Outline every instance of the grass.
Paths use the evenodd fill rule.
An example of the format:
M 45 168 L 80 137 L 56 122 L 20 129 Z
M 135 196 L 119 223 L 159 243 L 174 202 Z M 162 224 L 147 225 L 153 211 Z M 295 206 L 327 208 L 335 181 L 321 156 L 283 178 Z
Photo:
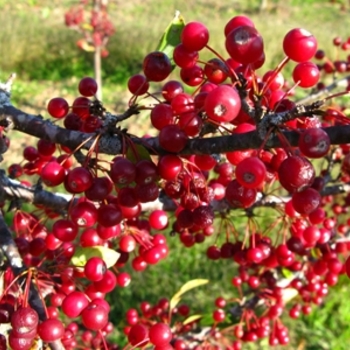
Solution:
M 123 112 L 130 96 L 125 91 L 125 84 L 129 76 L 140 71 L 144 55 L 155 48 L 162 32 L 172 17 L 176 9 L 180 10 L 187 21 L 202 20 L 210 30 L 210 44 L 220 52 L 224 52 L 223 29 L 225 24 L 232 16 L 243 13 L 248 14 L 264 37 L 267 56 L 266 69 L 274 67 L 283 58 L 282 43 L 284 34 L 293 27 L 304 27 L 316 35 L 320 48 L 326 48 L 332 58 L 339 54 L 330 46 L 333 36 L 348 37 L 348 13 L 340 10 L 341 2 L 334 4 L 324 1 L 309 0 L 269 1 L 267 11 L 258 12 L 260 1 L 256 0 L 243 1 L 193 0 L 162 0 L 143 1 L 135 0 L 118 2 L 111 1 L 111 17 L 117 29 L 109 44 L 110 55 L 103 60 L 104 92 L 104 103 L 109 110 Z M 66 28 L 63 23 L 63 12 L 74 2 L 66 0 L 33 0 L 12 2 L 0 0 L 0 20 L 2 24 L 0 35 L 0 78 L 5 79 L 13 70 L 19 75 L 13 90 L 13 104 L 33 113 L 41 113 L 46 116 L 45 107 L 50 97 L 63 96 L 71 103 L 77 94 L 77 85 L 80 77 L 92 74 L 92 56 L 77 49 L 74 42 L 80 37 L 77 33 Z M 189 250 L 180 245 L 177 237 L 170 237 L 166 234 L 171 250 L 168 258 L 155 266 L 151 266 L 142 274 L 132 272 L 128 266 L 124 269 L 132 274 L 132 283 L 128 288 L 116 290 L 110 297 L 113 308 L 111 318 L 122 328 L 125 311 L 145 300 L 155 303 L 162 297 L 170 298 L 186 281 L 197 278 L 208 278 L 211 284 L 196 289 L 185 295 L 183 301 L 189 304 L 194 312 L 210 315 L 215 297 L 222 295 L 227 298 L 237 296 L 230 282 L 237 269 L 231 260 L 212 262 L 204 258 L 206 248 L 214 238 Z M 332 291 L 325 304 L 315 309 L 310 316 L 294 321 L 286 321 L 292 328 L 292 344 L 285 349 L 312 350 L 345 350 L 350 339 L 349 326 L 350 309 L 346 301 L 349 290 L 346 279 L 342 278 L 340 284 Z M 146 118 L 138 115 L 132 126 L 136 132 L 141 127 L 147 132 Z M 16 138 L 13 146 L 18 155 L 25 144 L 32 140 Z M 268 349 L 266 342 L 249 349 Z M 117 342 L 123 338 L 121 333 L 114 333 Z M 244 230 L 245 221 L 240 220 L 239 230 Z M 285 76 L 291 71 L 293 64 L 288 64 Z M 211 57 L 208 53 L 204 53 L 204 59 Z

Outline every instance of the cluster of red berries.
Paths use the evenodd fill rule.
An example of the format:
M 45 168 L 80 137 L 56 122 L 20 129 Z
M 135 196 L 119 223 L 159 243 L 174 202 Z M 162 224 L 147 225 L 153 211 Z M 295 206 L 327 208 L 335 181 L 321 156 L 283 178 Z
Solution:
M 209 31 L 201 22 L 190 22 L 182 30 L 180 43 L 175 47 L 172 58 L 160 51 L 150 52 L 143 61 L 143 73 L 132 76 L 127 85 L 133 96 L 131 103 L 139 109 L 151 109 L 150 122 L 158 132 L 159 145 L 165 151 L 159 156 L 145 156 L 127 134 L 122 136 L 129 149 L 110 160 L 99 155 L 97 146 L 84 155 L 84 159 L 78 166 L 74 160 L 74 150 L 40 139 L 36 147 L 26 146 L 23 152 L 24 164 L 12 164 L 8 170 L 10 177 L 18 178 L 22 175 L 38 175 L 46 189 L 61 185 L 73 197 L 64 216 L 51 209 L 39 206 L 31 215 L 20 210 L 14 214 L 12 226 L 19 251 L 28 268 L 28 283 L 33 270 L 38 278 L 41 295 L 48 295 L 47 320 L 38 323 L 28 316 L 21 316 L 21 322 L 29 322 L 24 332 L 12 331 L 10 337 L 11 349 L 29 349 L 37 333 L 46 342 L 61 340 L 67 350 L 76 348 L 79 339 L 85 346 L 94 348 L 107 347 L 104 337 L 114 329 L 108 321 L 110 306 L 104 297 L 118 286 L 125 287 L 130 283 L 130 274 L 120 271 L 131 257 L 131 267 L 138 272 L 166 257 L 169 249 L 164 235 L 158 232 L 169 228 L 187 248 L 203 242 L 207 236 L 215 236 L 215 243 L 207 248 L 207 257 L 212 260 L 225 259 L 238 263 L 238 274 L 231 279 L 241 300 L 239 318 L 232 334 L 220 334 L 220 325 L 235 304 L 222 298 L 216 300 L 211 332 L 202 348 L 215 350 L 221 344 L 227 349 L 240 350 L 243 343 L 268 337 L 270 346 L 289 343 L 288 331 L 280 319 L 286 307 L 284 297 L 287 290 L 293 289 L 298 298 L 288 312 L 291 318 L 310 313 L 312 304 L 319 305 L 342 273 L 350 273 L 350 261 L 344 264 L 350 244 L 338 241 L 349 228 L 349 223 L 340 223 L 350 201 L 348 195 L 342 204 L 331 206 L 332 196 L 323 196 L 323 190 L 332 177 L 331 165 L 340 164 L 335 181 L 350 181 L 350 148 L 346 145 L 333 150 L 328 134 L 321 127 L 347 123 L 345 116 L 334 108 L 328 108 L 321 117 L 306 115 L 287 122 L 281 128 L 297 130 L 300 134 L 298 148 L 292 148 L 279 132 L 284 148 L 234 151 L 219 155 L 181 155 L 191 138 L 204 138 L 208 131 L 236 135 L 257 130 L 260 121 L 248 112 L 258 106 L 266 114 L 294 111 L 295 104 L 291 99 L 295 87 L 307 88 L 316 86 L 320 78 L 320 69 L 311 60 L 317 53 L 316 38 L 304 29 L 292 29 L 284 38 L 283 47 L 286 57 L 276 69 L 260 74 L 256 71 L 264 65 L 264 41 L 251 20 L 244 16 L 235 16 L 225 26 L 225 45 L 229 58 L 225 60 L 209 46 Z M 169 303 L 163 300 L 156 306 L 141 304 L 142 317 L 134 310 L 128 310 L 125 333 L 132 347 L 143 347 L 150 343 L 156 350 L 186 349 L 185 333 L 192 331 L 197 322 L 185 324 L 182 318 L 171 328 L 171 317 L 178 315 L 187 317 L 189 310 L 184 305 L 169 313 Z M 104 128 L 105 109 L 94 97 L 98 88 L 95 79 L 84 77 L 78 87 L 80 95 L 71 105 L 62 97 L 52 98 L 47 106 L 48 114 L 62 122 L 66 129 L 100 135 L 111 131 Z M 15 301 L 15 275 L 7 280 L 8 292 L 0 301 L 0 322 L 16 325 L 16 314 L 28 309 L 26 295 Z M 276 204 L 272 226 L 276 228 L 276 239 L 260 227 L 253 214 L 255 207 L 264 204 L 266 193 L 280 195 L 288 193 L 291 199 Z M 87 248 L 102 247 L 118 251 L 120 257 L 112 267 L 99 256 L 88 257 L 84 266 L 72 266 L 72 259 L 78 247 Z M 162 209 L 152 210 L 146 220 L 142 211 L 145 204 L 155 201 L 164 197 L 175 209 L 175 218 L 171 226 L 166 212 Z M 248 222 L 244 235 L 238 233 L 231 221 L 233 208 L 242 210 L 247 214 Z M 292 74 L 293 88 L 289 89 L 281 72 L 289 61 L 296 62 Z M 329 167 L 317 173 L 317 168 L 312 159 L 329 156 Z M 155 97 L 156 103 L 150 106 L 136 105 L 137 98 L 144 95 Z M 164 82 L 161 88 L 161 99 L 150 91 L 151 82 Z M 198 55 L 206 48 L 216 56 L 203 64 Z M 85 330 L 82 334 L 74 322 L 65 327 L 59 319 L 62 314 L 64 320 L 77 319 Z M 180 81 L 168 79 L 173 68 L 171 60 L 180 68 Z M 221 225 L 218 231 L 214 224 L 216 209 Z M 286 279 L 282 271 L 288 271 L 294 278 Z M 23 347 L 16 346 L 22 339 L 28 339 Z M 263 313 L 254 309 L 257 303 L 262 306 Z M 186 92 L 185 84 L 194 89 L 193 93 Z M 244 303 L 243 296 L 252 298 Z
M 108 40 L 115 32 L 115 28 L 108 16 L 107 5 L 103 1 L 99 1 L 99 7 L 98 11 L 93 5 L 91 10 L 88 8 L 92 6 L 87 1 L 83 0 L 79 4 L 72 6 L 65 14 L 64 18 L 65 20 L 65 25 L 70 28 L 77 30 L 83 34 L 83 38 L 77 41 L 77 46 L 84 50 L 88 44 L 94 47 L 100 47 L 102 57 L 106 57 L 109 53 L 105 46 L 106 46 Z
M 346 41 L 339 37 L 335 37 L 333 40 L 333 45 L 337 50 L 336 58 L 332 59 L 328 56 L 324 50 L 320 49 L 315 53 L 315 59 L 320 62 L 318 65 L 319 71 L 325 75 L 341 74 L 350 72 L 350 53 L 344 59 L 340 59 L 341 57 L 341 53 L 345 54 L 345 53 L 350 51 L 350 36 Z M 323 89 L 326 85 L 322 82 L 317 83 L 317 87 L 319 90 Z M 346 90 L 350 91 L 350 82 Z

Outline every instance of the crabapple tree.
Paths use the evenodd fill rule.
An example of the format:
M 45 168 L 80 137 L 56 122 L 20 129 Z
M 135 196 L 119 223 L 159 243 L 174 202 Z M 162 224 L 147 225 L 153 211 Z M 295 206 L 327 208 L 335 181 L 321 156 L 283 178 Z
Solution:
M 202 314 L 194 314 L 188 305 L 179 303 L 184 292 L 209 282 L 205 278 L 189 281 L 173 296 L 160 296 L 156 305 L 144 302 L 127 311 L 124 322 L 125 345 L 132 348 L 177 349 L 243 349 L 246 342 L 258 342 L 266 337 L 270 346 L 289 344 L 290 340 L 284 319 L 307 315 L 320 304 L 337 282 L 340 274 L 350 274 L 349 244 L 347 236 L 350 223 L 344 216 L 350 201 L 350 127 L 344 103 L 349 86 L 350 56 L 346 57 L 350 42 L 335 38 L 333 44 L 339 51 L 336 62 L 317 46 L 317 38 L 305 29 L 295 28 L 286 33 L 280 47 L 286 56 L 276 68 L 265 69 L 264 38 L 250 18 L 242 15 L 230 18 L 221 32 L 226 52 L 216 52 L 210 45 L 210 32 L 203 22 L 193 21 L 186 24 L 178 12 L 165 32 L 156 50 L 145 54 L 141 72 L 131 76 L 127 85 L 131 99 L 120 115 L 107 111 L 97 96 L 99 86 L 92 77 L 81 77 L 74 101 L 67 101 L 64 96 L 51 96 L 45 117 L 29 114 L 11 104 L 10 94 L 14 76 L 0 86 L 0 151 L 6 168 L 0 172 L 1 192 L 0 240 L 2 277 L 0 304 L 0 348 L 29 349 L 35 345 L 52 349 L 117 349 L 121 345 L 112 343 L 108 337 L 115 327 L 109 320 L 110 305 L 105 297 L 115 289 L 127 287 L 131 281 L 125 265 L 140 273 L 167 258 L 169 251 L 168 240 L 170 236 L 189 249 L 195 245 L 203 245 L 203 258 L 210 261 L 222 259 L 232 266 L 231 297 L 214 296 L 210 325 L 201 324 Z M 15 130 L 33 136 L 33 144 L 23 148 L 23 162 L 11 163 L 11 134 Z M 145 113 L 156 136 L 132 135 L 124 127 L 124 122 Z M 237 226 L 237 213 L 244 214 L 244 228 Z M 213 57 L 205 61 L 200 57 L 205 50 Z M 6 211 L 14 214 L 5 219 Z M 306 97 L 298 100 L 303 90 Z M 292 74 L 284 74 L 288 66 Z
M 102 98 L 102 77 L 101 58 L 107 57 L 109 53 L 106 47 L 111 36 L 114 34 L 115 30 L 114 26 L 108 16 L 108 4 L 109 0 L 81 0 L 79 4 L 72 6 L 65 14 L 65 23 L 67 27 L 79 32 L 83 36 L 77 42 L 77 46 L 82 50 L 94 53 L 94 77 L 99 87 L 99 88 L 96 92 L 96 96 L 100 101 Z

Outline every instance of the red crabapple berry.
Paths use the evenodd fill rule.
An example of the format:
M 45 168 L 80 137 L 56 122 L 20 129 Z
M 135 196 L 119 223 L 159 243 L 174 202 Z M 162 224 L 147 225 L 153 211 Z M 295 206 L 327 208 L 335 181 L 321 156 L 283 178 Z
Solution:
M 255 28 L 251 26 L 239 26 L 231 31 L 227 36 L 225 43 L 226 49 L 229 54 L 231 58 L 240 63 L 245 65 L 250 64 L 260 59 L 264 51 L 264 47 L 263 40 L 261 36 Z
M 174 118 L 173 111 L 170 105 L 162 103 L 161 103 L 154 106 L 151 112 L 150 117 L 152 125 L 158 130 L 160 130 L 166 126 L 169 125 L 173 124 Z
M 128 334 L 128 340 L 132 346 L 136 346 L 140 348 L 147 344 L 149 335 L 149 331 L 147 327 L 141 324 L 136 324 L 131 327 L 131 328 Z
M 56 161 L 52 161 L 45 164 L 40 173 L 42 181 L 48 186 L 53 187 L 63 183 L 64 179 L 65 179 L 66 171 L 64 167 Z
M 315 64 L 311 62 L 301 62 L 296 65 L 294 69 L 292 74 L 294 82 L 299 86 L 303 88 L 309 88 L 314 86 L 318 83 L 320 75 L 320 73 L 319 69 L 316 64 Z
M 306 156 L 312 158 L 320 158 L 326 155 L 329 151 L 331 142 L 327 132 L 320 128 L 311 128 L 305 130 L 299 137 L 298 145 L 301 152 Z
M 44 342 L 53 342 L 57 340 L 62 338 L 64 334 L 64 327 L 61 321 L 57 319 L 53 318 L 49 318 L 45 320 L 40 324 L 39 325 L 37 330 L 40 337 Z
M 141 74 L 136 74 L 129 78 L 127 85 L 129 90 L 132 94 L 137 96 L 145 94 L 148 90 L 149 88 L 149 84 L 145 76 Z
M 51 99 L 48 104 L 47 109 L 49 113 L 52 117 L 57 118 L 59 119 L 64 117 L 68 114 L 69 108 L 68 102 L 64 99 L 60 97 L 56 97 Z
M 85 77 L 79 81 L 78 89 L 81 95 L 87 97 L 92 97 L 96 94 L 98 87 L 97 83 L 95 79 L 90 77 Z
M 303 62 L 311 60 L 314 56 L 317 50 L 317 41 L 315 37 L 311 33 L 304 29 L 299 28 L 295 28 L 288 32 L 285 36 L 283 42 L 283 48 L 285 53 L 288 57 L 294 61 L 299 62 Z
M 228 184 L 226 189 L 225 196 L 226 199 L 232 207 L 241 208 L 248 208 L 253 204 L 254 204 L 256 199 L 257 191 L 258 190 L 254 189 L 247 188 L 241 185 L 237 180 L 233 180 Z
M 194 66 L 197 62 L 199 58 L 199 56 L 198 51 L 195 51 L 189 50 L 182 44 L 178 44 L 175 48 L 173 52 L 173 59 L 176 65 L 181 68 L 189 68 Z
M 224 310 L 222 309 L 216 309 L 215 311 L 214 309 L 212 316 L 215 322 L 223 322 L 225 319 L 226 315 Z
M 166 228 L 168 224 L 168 217 L 165 211 L 161 210 L 155 210 L 150 214 L 149 219 L 150 226 L 154 229 L 158 230 L 162 230 Z
M 100 330 L 107 325 L 108 321 L 108 312 L 105 307 L 96 303 L 95 304 L 93 300 L 82 312 L 81 315 L 81 319 L 84 326 L 88 329 L 96 331 Z
M 236 118 L 240 110 L 241 106 L 241 101 L 238 93 L 235 88 L 225 85 L 221 85 L 216 88 L 210 92 L 208 94 L 205 101 L 205 110 L 209 118 L 214 121 L 219 122 L 230 122 Z
M 209 82 L 216 84 L 220 84 L 224 82 L 228 76 L 228 70 L 226 64 L 221 60 L 217 58 L 213 58 L 206 63 L 204 68 L 204 72 Z
M 143 63 L 143 70 L 144 74 L 148 80 L 156 82 L 162 81 L 168 77 L 172 70 L 171 62 L 166 54 L 159 51 L 155 51 L 150 53 L 144 58 Z
M 186 24 L 181 33 L 181 41 L 184 46 L 187 50 L 194 51 L 198 51 L 203 49 L 207 44 L 209 40 L 209 32 L 207 28 L 202 23 L 198 22 L 190 22 Z
M 36 329 L 37 325 L 38 325 L 39 319 L 38 315 L 36 311 L 30 307 L 21 307 L 14 312 L 11 317 L 11 326 L 16 330 L 16 334 L 20 335 L 28 332 L 34 329 Z
M 183 93 L 184 91 L 183 85 L 178 81 L 174 80 L 171 80 L 169 81 L 163 85 L 162 90 L 162 95 L 165 100 L 169 102 L 177 95 L 180 93 Z
M 321 203 L 321 196 L 319 192 L 312 188 L 307 188 L 301 191 L 293 193 L 292 200 L 293 206 L 296 211 L 301 214 L 305 214 L 307 215 L 311 213 L 319 207 Z
M 158 166 L 158 171 L 161 178 L 165 180 L 175 180 L 183 169 L 182 159 L 174 154 L 167 154 L 159 159 Z
M 150 342 L 154 345 L 158 347 L 159 346 L 161 347 L 167 345 L 165 344 L 169 344 L 172 338 L 172 333 L 170 328 L 167 324 L 163 323 L 157 323 L 153 325 L 152 325 L 149 330 L 149 336 Z
M 87 279 L 93 282 L 102 280 L 103 277 L 107 269 L 106 264 L 103 259 L 102 259 L 98 257 L 90 257 L 92 258 L 88 259 L 84 267 L 84 272 Z
M 188 138 L 185 132 L 177 125 L 167 125 L 161 129 L 159 135 L 159 143 L 162 148 L 168 151 L 173 153 L 177 153 L 181 151 L 186 145 Z
M 230 32 L 238 27 L 243 26 L 248 26 L 255 27 L 255 26 L 251 19 L 243 15 L 239 15 L 234 17 L 225 25 L 224 32 L 226 38 L 227 36 Z
M 281 184 L 286 190 L 290 192 L 294 192 L 306 187 L 311 186 L 315 177 L 315 170 L 312 164 L 307 158 L 299 156 L 290 156 L 282 161 L 279 167 L 278 172 L 279 180 Z
M 89 303 L 87 296 L 83 292 L 77 291 L 73 291 L 64 298 L 62 305 L 62 310 L 64 314 L 71 318 L 74 318 L 80 315 L 82 311 L 86 308 Z
M 237 166 L 235 172 L 237 181 L 243 186 L 247 188 L 259 188 L 264 183 L 266 175 L 266 167 L 264 163 L 260 159 L 256 157 L 250 157 L 242 160 Z

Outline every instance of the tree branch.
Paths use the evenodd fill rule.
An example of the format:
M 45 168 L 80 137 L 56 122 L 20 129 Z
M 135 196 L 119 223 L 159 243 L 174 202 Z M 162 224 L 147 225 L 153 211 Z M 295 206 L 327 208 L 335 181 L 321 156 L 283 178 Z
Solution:
M 82 149 L 89 149 L 97 135 L 93 134 L 70 130 L 58 126 L 40 116 L 31 115 L 19 110 L 11 105 L 3 105 L 0 108 L 0 124 L 6 126 L 12 124 L 13 128 L 27 134 L 59 144 L 66 146 L 73 150 L 78 148 L 83 144 Z M 237 150 L 256 149 L 261 146 L 262 141 L 257 131 L 240 134 L 219 136 L 207 138 L 197 138 L 188 140 L 186 147 L 179 153 L 184 154 L 216 154 L 229 152 Z M 103 134 L 100 138 L 98 144 L 98 152 L 113 155 L 121 154 L 123 147 L 120 135 Z M 350 142 L 350 125 L 343 125 L 324 128 L 330 138 L 332 144 L 341 144 Z M 159 146 L 158 138 L 139 139 L 135 137 L 130 138 L 136 143 L 140 143 L 146 147 L 151 154 L 163 154 L 167 153 Z M 283 133 L 291 146 L 297 146 L 299 137 L 299 131 L 285 131 Z M 280 139 L 277 135 L 273 135 L 266 143 L 266 148 L 276 148 L 282 146 Z

